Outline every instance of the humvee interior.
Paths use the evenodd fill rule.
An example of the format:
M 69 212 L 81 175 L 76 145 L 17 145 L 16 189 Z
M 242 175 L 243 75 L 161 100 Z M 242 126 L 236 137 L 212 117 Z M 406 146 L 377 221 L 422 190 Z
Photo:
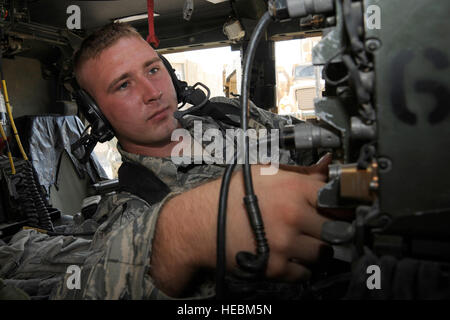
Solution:
M 450 2 L 413 0 L 135 0 L 97 1 L 40 0 L 0 0 L 0 72 L 1 76 L 0 117 L 2 136 L 0 144 L 0 252 L 21 230 L 32 229 L 49 237 L 70 236 L 81 240 L 73 245 L 85 246 L 84 240 L 96 234 L 94 225 L 82 230 L 70 226 L 75 221 L 92 217 L 103 197 L 118 191 L 119 183 L 116 174 L 118 164 L 106 164 L 97 153 L 85 152 L 89 145 L 78 142 L 94 131 L 77 105 L 72 56 L 86 36 L 101 27 L 118 21 L 130 23 L 160 54 L 169 58 L 178 80 L 193 81 L 191 75 L 199 72 L 196 64 L 179 55 L 192 51 L 194 55 L 204 49 L 229 49 L 214 62 L 223 70 L 211 83 L 187 83 L 189 90 L 206 92 L 215 85 L 223 96 L 241 99 L 240 125 L 246 130 L 248 100 L 263 109 L 300 119 L 279 132 L 279 145 L 293 154 L 309 149 L 315 161 L 328 152 L 334 154 L 326 185 L 318 193 L 318 206 L 327 209 L 353 210 L 353 221 L 340 221 L 324 225 L 321 237 L 334 247 L 334 261 L 323 270 L 318 270 L 311 283 L 285 286 L 265 283 L 263 288 L 250 280 L 264 273 L 269 249 L 264 241 L 264 224 L 253 199 L 246 205 L 259 252 L 256 256 L 240 255 L 241 279 L 232 283 L 218 264 L 216 297 L 220 299 L 230 294 L 240 298 L 339 299 L 449 299 L 450 281 L 448 274 L 450 258 L 450 131 L 449 87 L 450 46 L 440 31 L 450 30 Z M 4 284 L 20 289 L 33 299 L 48 299 L 57 280 L 31 282 L 24 274 L 13 276 L 18 269 L 0 255 L 0 298 Z M 289 67 L 276 64 L 276 44 L 308 38 L 296 52 L 303 57 Z M 382 278 L 382 286 L 393 286 L 391 291 L 379 291 L 379 281 L 367 283 L 368 267 L 382 265 L 389 270 L 389 278 Z M 235 168 L 230 164 L 224 175 L 221 202 L 226 201 L 226 183 Z M 243 163 L 246 186 L 251 185 L 250 163 Z M 191 101 L 192 109 L 200 110 L 209 97 Z M 67 266 L 62 262 L 51 272 L 64 277 Z M 218 237 L 218 262 L 226 239 Z M 232 52 L 241 58 L 225 63 L 223 59 Z M 219 209 L 219 220 L 226 221 L 226 207 Z M 218 234 L 224 237 L 224 224 L 218 223 Z M 399 273 L 415 272 L 408 280 Z M 112 152 L 105 147 L 104 154 Z

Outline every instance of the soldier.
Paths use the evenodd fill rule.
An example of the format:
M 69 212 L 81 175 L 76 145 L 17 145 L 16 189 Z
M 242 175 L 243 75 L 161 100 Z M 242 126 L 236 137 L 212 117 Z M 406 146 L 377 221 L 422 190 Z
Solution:
M 124 163 L 136 163 L 151 171 L 170 191 L 160 202 L 151 203 L 133 193 L 120 192 L 107 198 L 100 206 L 93 218 L 102 223 L 98 229 L 92 244 L 93 253 L 83 264 L 81 291 L 73 292 L 61 284 L 54 298 L 116 299 L 127 298 L 209 297 L 214 295 L 214 283 L 211 276 L 216 266 L 216 246 L 217 212 L 221 179 L 225 166 L 220 164 L 178 165 L 171 161 L 171 152 L 178 142 L 170 140 L 172 132 L 178 128 L 184 128 L 192 132 L 194 120 L 201 120 L 205 128 L 222 128 L 227 125 L 208 116 L 187 116 L 179 120 L 173 118 L 178 105 L 176 91 L 168 71 L 155 50 L 130 26 L 123 24 L 110 24 L 86 38 L 74 59 L 74 71 L 79 85 L 90 94 L 113 128 Z M 327 166 L 331 160 L 329 156 L 313 166 L 299 168 L 297 172 L 281 169 L 276 175 L 266 176 L 260 174 L 260 165 L 253 166 L 253 179 L 261 210 L 271 251 L 266 272 L 268 278 L 284 281 L 295 281 L 309 279 L 312 265 L 324 254 L 331 256 L 332 248 L 320 240 L 321 226 L 328 218 L 318 212 L 316 205 L 318 191 L 325 183 Z M 238 170 L 231 180 L 228 208 L 226 243 L 227 270 L 237 267 L 234 257 L 240 251 L 255 252 L 253 235 L 242 201 L 244 195 L 242 173 Z M 281 117 L 252 106 L 250 126 L 254 128 L 279 128 L 294 121 L 288 117 Z M 239 101 L 224 98 L 211 99 L 239 108 Z M 309 154 L 305 153 L 303 163 L 311 161 Z M 143 176 L 138 173 L 131 179 L 140 180 Z M 284 163 L 293 163 L 290 159 Z

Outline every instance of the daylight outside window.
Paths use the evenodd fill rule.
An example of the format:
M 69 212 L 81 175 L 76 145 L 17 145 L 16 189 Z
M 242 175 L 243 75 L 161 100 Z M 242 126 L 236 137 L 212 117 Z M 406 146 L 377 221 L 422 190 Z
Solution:
M 312 48 L 320 41 L 320 37 L 311 37 L 311 38 L 291 40 L 279 41 L 275 43 L 276 76 L 277 88 L 277 108 L 279 114 L 291 115 L 303 120 L 315 118 L 314 109 L 314 98 L 321 98 L 324 87 L 324 81 L 321 77 L 322 67 L 312 66 Z
M 232 51 L 230 47 L 220 47 L 214 48 L 197 50 L 166 54 L 164 55 L 169 61 L 176 71 L 176 74 L 180 80 L 186 81 L 189 85 L 193 85 L 197 82 L 203 82 L 211 91 L 211 97 L 218 96 L 223 96 L 232 97 L 240 93 L 241 66 L 240 51 Z

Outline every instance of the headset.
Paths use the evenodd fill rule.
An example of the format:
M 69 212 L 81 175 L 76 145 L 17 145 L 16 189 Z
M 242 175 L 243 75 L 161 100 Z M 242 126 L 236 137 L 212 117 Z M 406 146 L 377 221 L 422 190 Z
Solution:
M 82 134 L 79 140 L 71 145 L 71 151 L 80 162 L 85 163 L 89 160 L 90 155 L 97 142 L 105 142 L 111 140 L 115 135 L 114 129 L 107 119 L 103 114 L 94 99 L 83 89 L 75 81 L 73 85 L 76 89 L 74 92 L 74 97 L 81 113 L 90 124 Z M 194 106 L 184 111 L 176 111 L 174 115 L 176 119 L 180 119 L 187 114 L 198 110 L 204 106 L 209 100 L 210 92 L 209 88 L 198 81 L 194 86 L 188 86 L 187 82 L 178 79 L 173 68 L 170 63 L 165 57 L 158 53 L 158 55 L 168 72 L 170 76 L 177 95 L 177 102 L 182 104 L 179 108 L 183 107 L 187 102 Z M 85 151 L 82 154 L 74 152 L 83 146 Z M 201 90 L 196 87 L 201 86 L 206 89 L 207 95 Z M 91 131 L 88 135 L 87 131 L 91 126 Z

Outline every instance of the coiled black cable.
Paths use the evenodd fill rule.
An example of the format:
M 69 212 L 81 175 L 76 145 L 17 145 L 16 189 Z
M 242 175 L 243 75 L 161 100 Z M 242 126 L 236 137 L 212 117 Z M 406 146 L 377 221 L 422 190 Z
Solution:
M 228 195 L 232 174 L 237 163 L 237 152 L 235 152 L 232 163 L 226 167 L 222 181 L 220 192 L 218 216 L 217 239 L 216 286 L 216 298 L 222 300 L 225 296 L 226 287 L 225 286 L 226 264 L 226 228 L 227 206 Z M 258 141 L 257 147 L 263 143 L 266 143 L 272 140 L 272 135 L 268 135 Z
M 264 227 L 256 196 L 254 192 L 250 166 L 249 161 L 249 149 L 248 135 L 245 134 L 248 128 L 249 98 L 249 86 L 250 74 L 254 56 L 257 45 L 264 31 L 271 20 L 270 14 L 267 11 L 259 21 L 252 35 L 247 49 L 247 53 L 245 58 L 241 94 L 241 106 L 242 110 L 241 117 L 241 127 L 244 133 L 244 139 L 243 143 L 244 149 L 244 175 L 245 195 L 244 200 L 252 229 L 256 239 L 257 246 L 256 250 L 257 256 L 249 252 L 239 252 L 236 256 L 237 263 L 241 269 L 237 275 L 243 278 L 253 279 L 263 274 L 267 265 L 269 254 L 269 248 L 265 234 Z M 229 165 L 225 171 L 220 192 L 218 221 L 217 240 L 216 293 L 216 298 L 220 299 L 224 299 L 226 264 L 225 236 L 226 230 L 226 208 L 228 196 L 228 192 L 232 174 L 236 163 L 236 154 L 233 163 Z
M 249 98 L 251 70 L 256 49 L 259 42 L 266 28 L 272 19 L 268 11 L 261 18 L 255 28 L 250 39 L 245 58 L 241 91 L 241 105 L 242 109 L 241 118 L 241 127 L 244 133 L 244 139 L 243 143 L 244 149 L 244 164 L 243 171 L 244 177 L 245 195 L 244 200 L 252 229 L 255 235 L 257 248 L 256 249 L 257 254 L 256 256 L 249 252 L 239 252 L 236 256 L 237 263 L 245 272 L 257 275 L 264 273 L 267 263 L 269 255 L 269 248 L 265 234 L 263 222 L 260 211 L 257 198 L 254 192 L 251 171 L 251 167 L 249 161 L 249 146 L 248 135 L 245 134 L 248 128 Z
M 226 215 L 228 195 L 229 188 L 232 174 L 236 165 L 236 153 L 232 164 L 228 165 L 226 169 L 222 180 L 220 193 L 219 204 L 218 220 L 217 237 L 217 247 L 216 282 L 216 298 L 222 300 L 225 295 L 225 285 L 226 263 Z

